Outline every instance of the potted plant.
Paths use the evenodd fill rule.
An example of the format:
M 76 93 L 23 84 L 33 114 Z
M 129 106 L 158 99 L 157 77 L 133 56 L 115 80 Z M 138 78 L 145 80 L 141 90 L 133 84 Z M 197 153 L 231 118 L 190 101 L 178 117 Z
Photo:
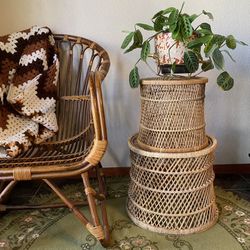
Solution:
M 161 10 L 154 15 L 151 20 L 153 24 L 136 23 L 134 27 L 134 31 L 129 32 L 126 36 L 121 47 L 127 53 L 139 49 L 140 51 L 140 56 L 129 75 L 129 82 L 132 89 L 139 85 L 140 79 L 137 65 L 141 60 L 149 66 L 147 61 L 149 57 L 154 57 L 157 61 L 160 71 L 158 69 L 157 75 L 164 74 L 170 74 L 171 77 L 173 73 L 188 73 L 188 77 L 196 76 L 203 72 L 216 68 L 221 71 L 217 78 L 217 84 L 224 90 L 228 90 L 232 88 L 234 84 L 234 80 L 225 69 L 224 64 L 224 55 L 227 55 L 233 61 L 235 61 L 228 50 L 234 50 L 237 44 L 246 45 L 244 42 L 236 40 L 233 35 L 223 35 L 214 33 L 209 23 L 201 23 L 195 26 L 193 22 L 202 15 L 206 15 L 209 19 L 213 20 L 212 14 L 203 10 L 200 14 L 194 14 L 190 15 L 183 12 L 184 2 L 179 10 L 173 7 Z M 141 30 L 153 32 L 149 37 L 144 38 Z M 155 40 L 155 52 L 152 56 L 151 47 L 151 42 Z M 196 73 L 200 69 L 201 71 Z

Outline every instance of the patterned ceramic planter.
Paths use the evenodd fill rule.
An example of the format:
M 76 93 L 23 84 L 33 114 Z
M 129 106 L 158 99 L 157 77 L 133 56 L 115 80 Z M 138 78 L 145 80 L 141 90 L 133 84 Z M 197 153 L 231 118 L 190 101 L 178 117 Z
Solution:
M 174 62 L 176 65 L 176 69 L 175 73 L 188 73 L 188 71 L 185 66 L 184 63 L 184 57 L 185 47 L 183 43 L 178 41 L 177 43 L 172 37 L 172 34 L 168 32 L 162 32 L 155 36 L 155 51 L 158 61 L 159 66 L 163 74 L 170 73 L 171 69 L 171 66 Z

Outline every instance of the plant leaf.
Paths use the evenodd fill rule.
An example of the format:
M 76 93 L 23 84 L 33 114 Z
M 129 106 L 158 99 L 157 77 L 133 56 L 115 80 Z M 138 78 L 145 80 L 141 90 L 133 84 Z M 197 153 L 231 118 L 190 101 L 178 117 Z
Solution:
M 197 17 L 198 19 L 199 15 L 195 14 L 194 14 L 188 17 L 191 24 Z
M 203 62 L 201 68 L 204 72 L 205 72 L 214 68 L 213 62 L 210 60 Z
M 125 49 L 129 44 L 132 40 L 134 35 L 134 32 L 130 32 L 125 38 L 121 46 L 122 49 Z
M 225 71 L 221 73 L 217 78 L 217 84 L 225 91 L 227 91 L 231 89 L 234 85 L 234 81 L 232 77 L 228 74 L 229 73 Z
M 197 59 L 203 60 L 202 56 L 201 55 L 201 47 L 196 47 L 191 50 L 196 54 L 196 56 L 199 58 Z
M 228 48 L 233 49 L 237 48 L 236 47 L 236 40 L 233 35 L 228 35 L 230 36 L 227 36 L 226 40 L 226 44 Z
M 143 38 L 141 32 L 138 30 L 137 29 L 134 33 L 133 40 L 133 44 L 123 53 L 127 53 L 130 52 L 135 49 L 143 47 L 142 46 Z
M 135 49 L 140 48 L 137 44 L 133 44 L 123 53 L 125 54 L 130 52 L 134 50 Z
M 141 54 L 141 58 L 143 61 L 147 61 L 146 60 L 150 52 L 150 45 L 149 41 L 145 41 L 142 46 Z
M 139 45 L 142 45 L 143 41 L 143 37 L 141 31 L 137 29 L 135 32 L 134 37 L 134 42 Z
M 203 14 L 208 16 L 210 18 L 208 19 L 214 20 L 212 13 L 208 12 L 204 10 L 203 10 L 202 14 L 203 12 Z
M 131 71 L 129 75 L 129 83 L 132 89 L 133 88 L 137 88 L 139 84 L 140 80 L 139 74 L 138 72 L 138 68 L 136 65 Z
M 220 50 L 218 49 L 220 48 L 217 48 L 213 51 L 212 56 L 214 63 L 215 67 L 219 70 L 223 70 L 224 66 L 224 57 Z
M 215 34 L 213 38 L 213 42 L 218 44 L 218 48 L 219 47 L 226 41 L 226 37 L 222 35 L 216 34 Z
M 165 18 L 163 16 L 159 16 L 155 19 L 154 26 L 154 30 L 157 32 L 162 30 L 165 22 Z
M 210 30 L 211 32 L 211 28 L 210 24 L 206 23 L 202 23 L 201 25 L 200 23 L 200 27 L 203 29 Z
M 212 31 L 211 31 L 207 29 L 200 29 L 196 31 L 199 33 L 205 35 L 212 35 Z
M 210 57 L 215 49 L 219 47 L 218 46 L 215 41 L 213 36 L 207 43 L 204 49 L 204 53 L 205 53 L 207 57 Z
M 143 38 L 142 34 L 140 30 L 136 30 L 134 33 L 133 40 L 133 44 L 123 53 L 127 53 L 135 49 L 143 47 L 142 46 Z
M 141 34 L 137 34 L 137 35 L 136 37 L 136 32 L 134 32 L 134 41 L 132 45 L 124 52 L 125 54 L 135 49 L 141 48 L 142 46 L 142 44 L 141 43 L 143 38 L 141 38 L 143 37 L 139 35 Z
M 189 48 L 199 47 L 204 44 L 208 42 L 212 37 L 211 35 L 206 35 L 201 37 L 200 37 L 194 40 L 189 42 L 187 46 Z
M 162 10 L 158 12 L 151 18 L 154 19 L 158 17 L 158 16 L 162 15 L 163 11 L 164 10 Z
M 181 31 L 184 39 L 185 39 L 191 36 L 193 32 L 193 29 L 188 17 L 184 15 L 182 17 L 182 23 L 183 25 L 181 27 Z
M 199 62 L 197 57 L 195 53 L 191 51 L 186 51 L 184 54 L 184 61 L 185 65 L 190 73 L 192 73 L 198 70 L 199 66 Z
M 180 29 L 181 25 L 180 22 L 178 22 L 176 28 L 175 29 L 172 33 L 172 37 L 173 39 L 178 41 L 180 36 Z
M 163 9 L 162 15 L 165 15 L 172 12 L 172 11 L 177 10 L 177 9 L 173 7 L 170 7 L 168 8 L 164 10 Z
M 171 12 L 177 8 L 171 7 L 168 8 L 164 10 L 162 10 L 158 12 L 154 15 L 152 19 L 154 19 L 161 15 L 162 15 L 162 16 L 167 14 Z
M 179 11 L 176 9 L 175 9 L 170 13 L 169 18 L 169 26 L 170 32 L 173 32 L 176 28 L 178 20 L 179 15 Z
M 236 61 L 227 50 L 221 50 L 221 52 L 225 52 L 230 58 L 233 62 L 237 62 Z
M 153 29 L 155 28 L 150 25 L 141 23 L 137 23 L 136 25 L 144 29 L 145 30 L 150 30 L 148 31 L 155 30 Z

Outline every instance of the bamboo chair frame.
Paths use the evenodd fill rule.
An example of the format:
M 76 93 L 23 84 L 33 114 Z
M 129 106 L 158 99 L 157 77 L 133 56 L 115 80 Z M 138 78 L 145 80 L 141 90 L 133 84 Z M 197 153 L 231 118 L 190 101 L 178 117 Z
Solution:
M 26 152 L 16 158 L 8 159 L 0 159 L 0 212 L 9 209 L 24 209 L 33 208 L 37 209 L 47 207 L 53 208 L 62 206 L 62 204 L 36 205 L 20 205 L 15 206 L 5 205 L 4 203 L 14 187 L 20 181 L 41 180 L 48 185 L 51 189 L 86 227 L 88 231 L 92 234 L 100 241 L 103 246 L 108 246 L 110 239 L 109 228 L 105 203 L 105 187 L 104 178 L 100 162 L 105 152 L 107 145 L 107 135 L 101 86 L 103 80 L 108 72 L 110 65 L 109 57 L 106 51 L 96 43 L 85 38 L 60 34 L 55 36 L 59 57 L 62 52 L 66 58 L 66 75 L 63 80 L 60 72 L 58 88 L 58 102 L 57 111 L 59 127 L 59 131 L 57 135 L 49 141 L 35 146 Z M 73 177 L 71 176 L 81 176 L 87 200 L 86 204 L 89 206 L 92 222 L 86 218 L 84 214 L 77 208 L 78 202 L 71 202 L 51 179 Z M 95 169 L 99 188 L 97 192 L 91 185 L 89 179 L 89 170 Z M 96 200 L 98 200 L 100 204 L 102 219 L 102 224 L 98 215 Z M 88 51 L 88 56 L 85 73 L 83 73 L 84 61 Z M 77 75 L 73 82 L 73 75 Z M 73 58 L 74 54 L 78 55 Z

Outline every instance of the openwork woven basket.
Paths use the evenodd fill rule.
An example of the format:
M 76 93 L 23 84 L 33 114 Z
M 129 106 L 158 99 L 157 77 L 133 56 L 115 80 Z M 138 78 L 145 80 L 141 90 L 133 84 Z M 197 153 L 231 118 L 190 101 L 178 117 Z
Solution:
M 216 223 L 218 217 L 218 213 L 216 205 L 213 182 L 214 178 L 213 165 L 214 155 L 213 153 L 217 143 L 214 138 L 208 138 L 209 145 L 200 151 L 184 153 L 159 153 L 147 151 L 140 148 L 137 141 L 137 134 L 128 140 L 131 154 L 132 167 L 130 172 L 131 182 L 129 188 L 127 206 L 128 214 L 134 223 L 143 228 L 160 233 L 173 234 L 186 234 L 203 231 L 207 229 Z
M 196 78 L 192 79 L 186 78 L 182 78 L 167 80 L 163 77 L 159 78 L 150 78 L 142 80 L 141 85 L 141 117 L 138 141 L 139 145 L 151 151 L 160 152 L 186 152 L 199 150 L 206 147 L 208 143 L 205 131 L 204 106 L 205 88 L 205 83 L 207 83 L 207 78 Z

